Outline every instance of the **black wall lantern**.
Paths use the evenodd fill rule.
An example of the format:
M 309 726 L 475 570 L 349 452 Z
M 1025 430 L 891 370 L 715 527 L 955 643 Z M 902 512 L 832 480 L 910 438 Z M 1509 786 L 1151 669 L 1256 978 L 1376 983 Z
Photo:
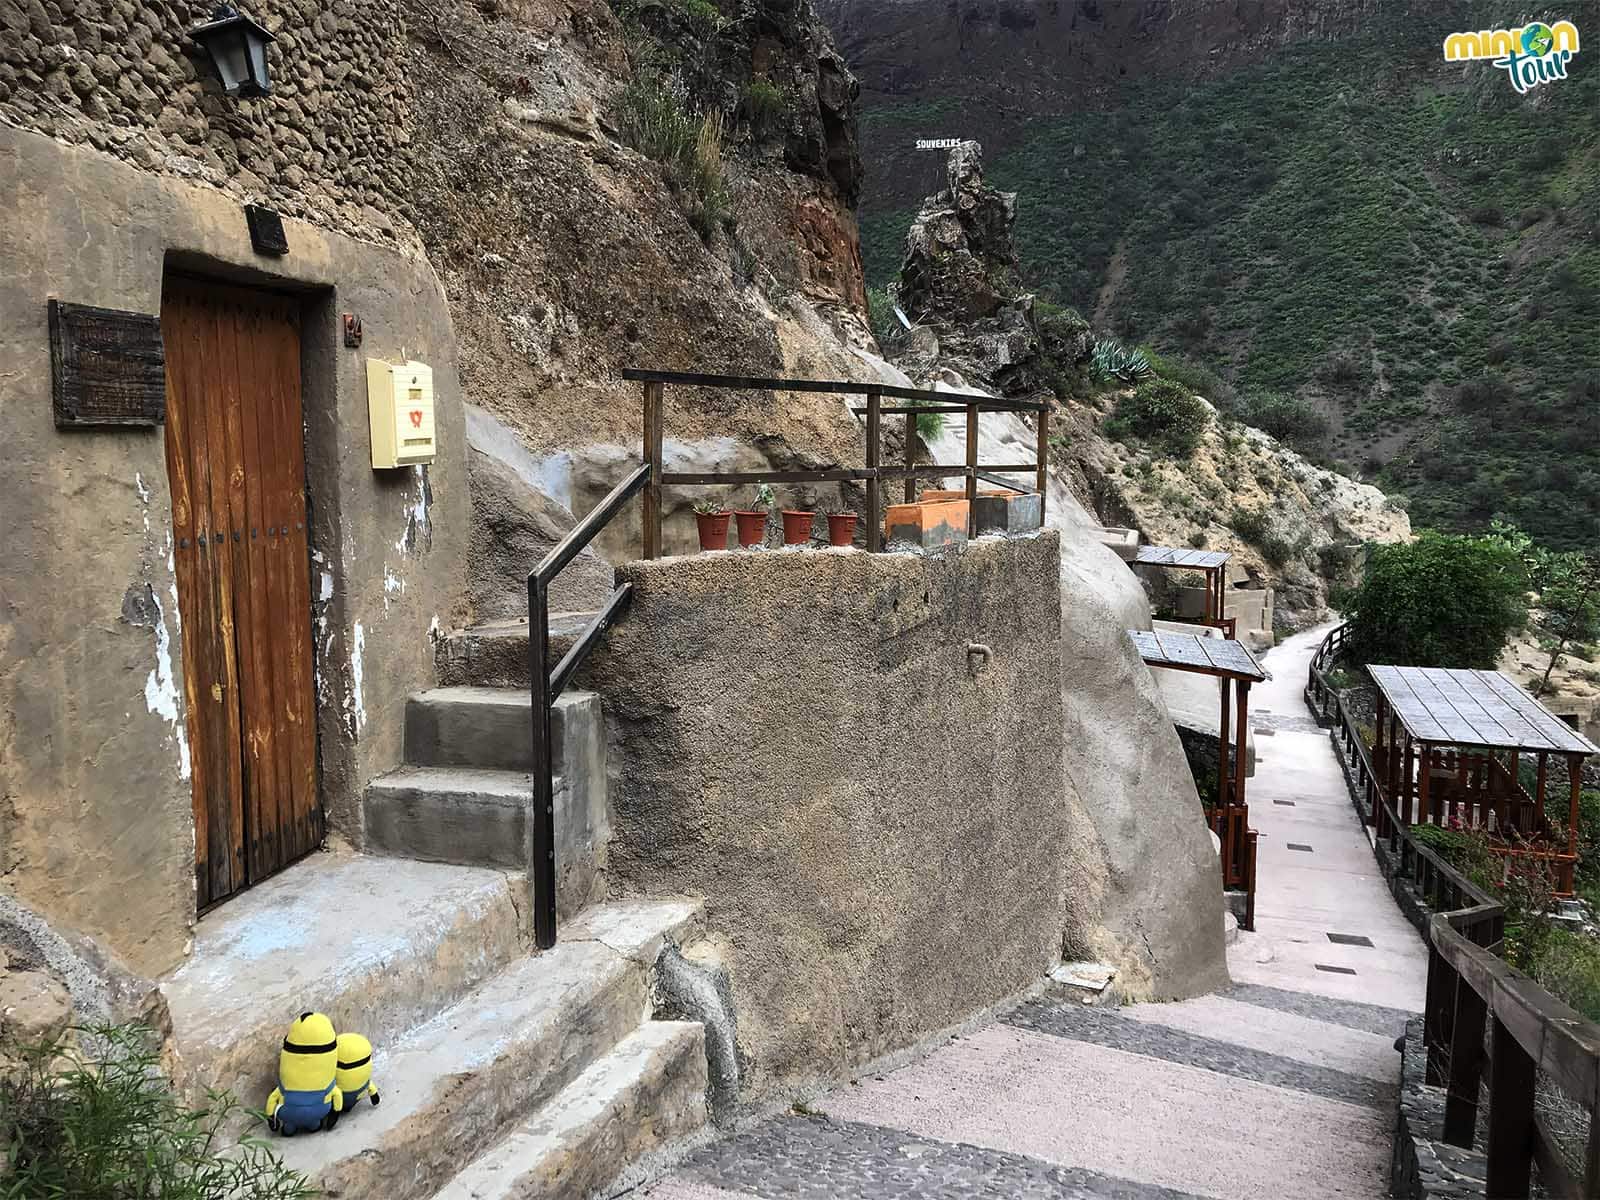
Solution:
M 242 97 L 264 96 L 270 92 L 267 58 L 267 45 L 275 40 L 272 34 L 257 22 L 225 3 L 214 11 L 212 20 L 190 31 L 189 37 L 208 53 L 228 95 Z

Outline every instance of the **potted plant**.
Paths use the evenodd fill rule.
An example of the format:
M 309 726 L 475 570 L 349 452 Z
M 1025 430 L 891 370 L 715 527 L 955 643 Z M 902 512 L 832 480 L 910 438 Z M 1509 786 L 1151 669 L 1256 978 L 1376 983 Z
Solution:
M 848 547 L 853 546 L 858 516 L 853 510 L 829 511 L 828 518 L 830 545 L 836 547 Z
M 700 547 L 702 551 L 726 550 L 728 546 L 728 536 L 731 513 L 718 502 L 708 500 L 696 502 L 693 507 L 697 526 Z
M 760 507 L 753 509 L 737 510 L 733 513 L 737 526 L 738 539 L 740 547 L 752 547 L 764 544 L 766 526 L 770 511 L 775 502 L 772 490 L 767 484 L 757 487 L 755 503 Z
M 810 510 L 784 510 L 782 514 L 784 545 L 788 546 L 809 544 L 812 539 L 812 531 L 814 512 Z

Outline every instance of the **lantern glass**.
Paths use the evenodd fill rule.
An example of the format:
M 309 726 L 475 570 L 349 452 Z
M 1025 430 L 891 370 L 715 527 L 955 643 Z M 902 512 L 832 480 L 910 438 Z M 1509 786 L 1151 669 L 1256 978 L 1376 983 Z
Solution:
M 259 37 L 247 37 L 247 45 L 249 60 L 249 86 L 253 95 L 266 95 L 270 90 L 267 68 L 267 40 Z
M 242 97 L 263 96 L 270 91 L 266 45 L 275 39 L 270 32 L 249 17 L 241 14 L 230 6 L 224 5 L 217 9 L 211 21 L 191 31 L 190 38 L 206 49 L 227 94 Z
M 207 41 L 206 46 L 213 59 L 225 91 L 230 95 L 237 95 L 249 77 L 249 65 L 243 30 L 236 28 L 218 32 Z

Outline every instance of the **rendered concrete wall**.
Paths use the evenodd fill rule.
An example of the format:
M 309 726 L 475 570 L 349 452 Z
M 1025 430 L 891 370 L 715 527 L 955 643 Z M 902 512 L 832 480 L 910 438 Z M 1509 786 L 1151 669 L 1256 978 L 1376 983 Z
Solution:
M 849 1069 L 909 1044 L 1035 982 L 1060 956 L 1066 918 L 1067 804 L 1062 764 L 1061 617 L 1057 537 L 1049 532 L 1018 540 L 982 539 L 946 556 L 825 551 L 725 554 L 627 565 L 619 573 L 637 588 L 633 608 L 592 663 L 587 682 L 605 697 L 611 747 L 612 891 L 704 895 L 707 927 L 725 940 L 748 1096 Z
M 4 514 L 5 565 L 0 580 L 0 829 L 5 885 L 49 919 L 102 939 L 137 970 L 156 973 L 180 958 L 194 918 L 193 827 L 183 691 L 183 649 L 170 552 L 171 517 L 162 429 L 57 432 L 52 421 L 47 299 L 159 313 L 164 269 L 177 269 L 304 296 L 302 336 L 322 793 L 331 830 L 359 842 L 359 789 L 366 779 L 400 761 L 404 697 L 434 679 L 430 627 L 448 627 L 463 588 L 467 514 L 462 420 L 451 322 L 439 284 L 425 261 L 287 220 L 289 255 L 273 260 L 253 254 L 239 203 L 219 192 L 142 172 L 99 152 L 0 127 L 0 364 L 0 513 Z M 440 459 L 430 468 L 376 474 L 370 467 L 364 359 L 404 355 L 428 361 L 435 369 Z M 359 351 L 343 348 L 337 324 L 342 310 L 362 316 L 366 341 Z

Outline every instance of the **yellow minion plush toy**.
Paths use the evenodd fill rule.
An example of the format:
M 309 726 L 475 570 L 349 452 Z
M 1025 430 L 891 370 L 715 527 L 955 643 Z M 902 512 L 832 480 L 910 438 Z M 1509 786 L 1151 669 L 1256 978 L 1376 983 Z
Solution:
M 265 1110 L 269 1128 L 290 1137 L 297 1132 L 333 1128 L 343 1107 L 342 1095 L 337 1082 L 337 1049 L 335 1033 L 331 1020 L 321 1013 L 306 1012 L 294 1021 L 282 1044 L 279 1067 L 279 1085 L 268 1098 Z
M 354 1033 L 340 1033 L 337 1038 L 337 1083 L 342 1095 L 343 1112 L 348 1113 L 354 1110 L 363 1095 L 368 1097 L 372 1105 L 379 1104 L 379 1095 L 372 1081 L 372 1049 L 370 1041 L 364 1036 Z

